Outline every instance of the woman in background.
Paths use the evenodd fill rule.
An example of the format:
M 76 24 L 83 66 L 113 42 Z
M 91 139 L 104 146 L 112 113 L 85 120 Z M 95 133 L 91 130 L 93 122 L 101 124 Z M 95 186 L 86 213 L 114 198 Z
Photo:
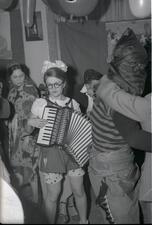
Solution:
M 8 183 L 10 183 L 10 175 L 7 169 L 8 165 L 9 165 L 8 160 L 8 155 L 6 151 L 5 140 L 9 140 L 7 139 L 8 135 L 7 130 L 7 126 L 5 124 L 5 120 L 7 120 L 10 115 L 10 106 L 8 101 L 4 98 L 3 97 L 3 88 L 4 82 L 2 78 L 0 78 L 0 177 L 1 177 Z M 7 168 L 6 166 L 7 164 Z
M 8 93 L 7 86 L 8 88 L 6 80 L 4 77 L 5 76 L 5 72 L 4 70 L 0 70 L 0 143 L 1 147 L 0 154 L 8 170 L 10 169 L 9 156 L 8 145 L 8 128 L 7 124 L 8 118 L 10 115 L 10 107 L 8 102 L 6 98 Z
M 78 102 L 79 102 L 80 106 L 82 106 L 85 110 L 85 112 L 89 118 L 89 116 L 93 106 L 93 102 L 96 96 L 95 92 L 97 85 L 98 87 L 99 82 L 103 75 L 99 72 L 93 69 L 87 69 L 84 73 L 84 84 L 81 90 L 76 92 L 74 95 L 74 99 Z
M 36 170 L 37 166 L 37 162 L 39 151 L 38 147 L 35 143 L 35 139 L 32 133 L 32 129 L 30 135 L 27 126 L 27 121 L 31 108 L 33 102 L 38 95 L 37 89 L 34 83 L 25 71 L 25 67 L 18 63 L 12 63 L 8 68 L 7 74 L 8 76 L 10 86 L 10 90 L 8 95 L 8 99 L 11 104 L 13 108 L 14 114 L 11 119 L 9 123 L 9 140 L 10 162 L 13 169 L 13 173 L 16 183 L 17 187 L 21 188 L 22 187 L 30 186 L 32 190 L 32 200 L 36 202 L 38 197 L 37 194 L 37 174 Z

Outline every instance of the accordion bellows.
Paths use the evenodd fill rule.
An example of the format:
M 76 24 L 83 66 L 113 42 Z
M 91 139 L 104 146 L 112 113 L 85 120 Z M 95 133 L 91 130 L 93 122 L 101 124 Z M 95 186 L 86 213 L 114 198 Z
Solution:
M 61 146 L 65 147 L 68 152 L 69 153 L 70 153 L 75 160 L 81 167 L 85 165 L 89 159 L 88 148 L 92 141 L 92 130 L 90 121 L 84 116 L 80 113 L 79 113 L 68 107 L 59 108 L 55 107 L 50 107 L 48 106 L 44 108 L 43 119 L 47 119 L 48 123 L 41 129 L 40 129 L 37 140 L 37 144 L 39 144 L 45 146 L 52 146 L 54 145 Z M 60 148 L 63 149 L 65 148 Z
M 116 83 L 115 78 L 116 76 L 120 76 L 124 82 L 121 86 L 121 84 L 118 84 L 128 92 L 127 87 L 129 87 L 129 92 L 138 95 L 140 95 L 144 88 L 146 76 L 145 68 L 147 64 L 147 55 L 146 51 L 142 45 L 137 38 L 135 34 L 132 29 L 128 28 L 127 28 L 118 41 L 114 49 L 112 59 L 108 73 L 109 77 L 111 77 Z

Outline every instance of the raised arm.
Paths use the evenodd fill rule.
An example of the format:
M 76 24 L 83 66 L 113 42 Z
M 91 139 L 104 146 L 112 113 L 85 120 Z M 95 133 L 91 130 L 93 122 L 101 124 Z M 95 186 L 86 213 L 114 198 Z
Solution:
M 151 142 L 152 134 L 141 129 L 139 124 L 135 121 L 126 117 L 119 113 L 117 112 L 115 112 L 112 114 L 113 120 L 116 126 L 120 133 L 124 138 L 129 145 L 131 147 L 140 150 L 148 152 L 152 152 L 151 146 Z
M 150 105 L 146 99 L 138 96 L 134 96 L 126 92 L 118 87 L 117 84 L 108 79 L 106 75 L 101 79 L 101 81 L 96 93 L 99 98 L 102 98 L 103 101 L 112 108 L 116 111 L 128 117 L 137 121 L 142 122 L 144 117 L 146 117 L 146 113 L 150 110 Z

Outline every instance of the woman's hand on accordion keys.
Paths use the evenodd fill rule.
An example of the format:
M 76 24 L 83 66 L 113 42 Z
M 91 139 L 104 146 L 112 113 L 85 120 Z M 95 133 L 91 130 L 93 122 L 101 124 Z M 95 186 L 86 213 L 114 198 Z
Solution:
M 46 119 L 34 118 L 30 118 L 28 121 L 28 125 L 32 126 L 33 127 L 40 128 L 40 129 L 44 127 L 48 122 Z

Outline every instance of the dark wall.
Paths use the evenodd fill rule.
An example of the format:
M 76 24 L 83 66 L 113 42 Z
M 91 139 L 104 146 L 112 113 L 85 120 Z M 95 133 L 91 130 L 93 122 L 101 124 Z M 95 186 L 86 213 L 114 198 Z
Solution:
M 16 61 L 18 61 L 22 63 L 25 63 L 24 45 L 23 42 L 22 25 L 21 18 L 21 14 L 19 9 L 17 9 L 10 12 L 10 21 L 11 33 L 11 37 L 12 55 L 13 55 L 12 59 Z M 3 67 L 5 68 L 8 63 L 12 61 L 10 60 L 4 60 L 0 59 L 0 65 L 1 69 Z

